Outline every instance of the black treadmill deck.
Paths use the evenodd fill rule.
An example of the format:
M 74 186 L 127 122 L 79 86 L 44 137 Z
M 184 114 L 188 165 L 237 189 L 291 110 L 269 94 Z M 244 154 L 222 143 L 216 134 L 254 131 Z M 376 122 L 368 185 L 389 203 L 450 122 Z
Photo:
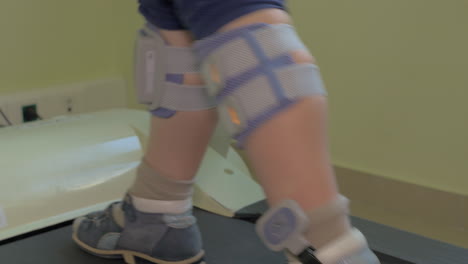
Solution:
M 286 260 L 283 254 L 271 252 L 264 246 L 255 233 L 254 224 L 241 220 L 222 217 L 200 210 L 195 209 L 195 213 L 202 232 L 206 254 L 206 263 L 211 264 L 286 264 Z M 71 238 L 71 225 L 67 225 L 49 231 L 24 237 L 18 240 L 13 240 L 0 244 L 0 262 L 7 264 L 118 264 L 123 264 L 124 260 L 112 260 L 99 258 L 85 253 L 74 244 Z M 412 264 L 412 263 L 385 254 L 377 253 L 383 264 Z M 357 219 L 358 228 L 364 229 L 365 222 Z M 373 238 L 375 232 L 369 232 L 371 247 Z M 468 262 L 443 262 L 453 264 L 464 264 Z M 428 262 L 420 262 L 425 264 Z

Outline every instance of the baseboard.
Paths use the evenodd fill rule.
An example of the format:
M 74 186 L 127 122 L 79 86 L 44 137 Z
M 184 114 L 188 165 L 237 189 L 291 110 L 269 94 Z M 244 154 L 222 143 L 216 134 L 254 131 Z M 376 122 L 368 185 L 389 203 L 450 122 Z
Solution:
M 389 226 L 462 247 L 468 248 L 468 196 L 450 193 L 417 185 L 340 167 L 335 167 L 338 181 L 341 192 L 351 200 L 351 209 L 353 215 Z
M 414 184 L 404 182 L 384 177 L 337 166 L 334 166 L 341 192 L 351 200 L 351 211 L 354 216 L 369 220 L 406 231 L 461 247 L 468 248 L 468 196 L 446 192 Z M 237 149 L 239 153 L 249 168 L 254 179 L 256 178 L 244 151 Z

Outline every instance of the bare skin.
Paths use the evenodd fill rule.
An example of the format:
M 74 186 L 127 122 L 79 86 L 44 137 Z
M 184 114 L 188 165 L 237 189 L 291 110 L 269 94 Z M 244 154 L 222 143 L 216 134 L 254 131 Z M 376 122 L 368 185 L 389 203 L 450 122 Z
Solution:
M 145 160 L 157 171 L 168 177 L 178 180 L 190 180 L 194 178 L 198 169 L 217 122 L 217 114 L 215 109 L 189 112 L 178 111 L 172 118 L 164 119 L 152 116 L 150 138 L 145 156 Z M 188 31 L 173 31 L 161 30 L 161 34 L 170 45 L 181 47 L 188 47 L 193 44 L 193 40 Z M 184 83 L 190 85 L 197 85 L 204 83 L 198 74 L 190 74 L 185 74 Z

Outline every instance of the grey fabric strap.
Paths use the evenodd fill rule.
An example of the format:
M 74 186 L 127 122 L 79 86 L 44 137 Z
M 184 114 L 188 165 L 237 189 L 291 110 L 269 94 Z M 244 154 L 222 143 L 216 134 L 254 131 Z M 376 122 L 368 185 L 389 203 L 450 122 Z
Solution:
M 193 194 L 193 186 L 194 182 L 193 180 L 187 181 L 174 180 L 166 175 L 162 175 L 150 166 L 147 162 L 143 160 L 138 168 L 136 179 L 129 191 L 132 196 L 153 200 L 166 201 L 179 201 L 189 199 Z
M 162 45 L 161 48 L 164 53 L 164 57 L 169 58 L 166 68 L 166 72 L 175 74 L 180 73 L 197 72 L 196 62 L 193 49 L 192 47 L 177 47 L 166 45 Z M 151 25 L 146 25 L 146 33 L 154 38 L 162 39 L 158 29 Z M 161 41 L 165 44 L 164 41 Z
M 186 85 L 182 84 L 183 80 L 175 82 L 169 81 L 168 76 L 175 77 L 179 79 L 183 79 L 185 73 L 199 73 L 194 53 L 192 47 L 179 47 L 169 46 L 161 36 L 157 28 L 149 24 L 147 24 L 140 33 L 137 49 L 136 75 L 138 96 L 140 102 L 149 105 L 150 110 L 161 108 L 165 108 L 177 111 L 197 111 L 212 108 L 216 106 L 215 99 L 208 96 L 204 86 Z
M 300 98 L 305 96 L 320 95 L 327 95 L 327 91 L 324 89 L 325 85 L 321 77 L 320 71 L 318 66 L 310 64 L 297 64 L 284 69 L 278 70 L 277 75 L 283 87 L 285 93 L 288 98 L 293 99 Z
M 167 73 L 178 73 L 182 74 L 192 72 L 198 72 L 195 58 L 194 53 L 192 48 L 175 47 L 165 46 L 165 51 L 169 60 L 167 66 Z
M 337 198 L 320 208 L 315 209 L 307 213 L 310 220 L 310 226 L 306 234 L 307 240 L 316 248 L 320 248 L 349 232 L 352 228 L 349 219 L 349 200 L 340 194 Z
M 164 91 L 161 95 L 160 107 L 171 109 L 175 109 L 179 111 L 192 111 L 212 108 L 216 106 L 216 102 L 214 97 L 209 97 L 204 86 L 193 86 L 183 85 L 172 83 L 166 83 Z

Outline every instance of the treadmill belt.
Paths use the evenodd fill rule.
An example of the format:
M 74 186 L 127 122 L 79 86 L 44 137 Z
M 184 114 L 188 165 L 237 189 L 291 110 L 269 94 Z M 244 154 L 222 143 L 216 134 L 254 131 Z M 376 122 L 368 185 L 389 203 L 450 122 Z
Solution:
M 253 224 L 245 221 L 218 216 L 201 210 L 195 210 L 195 214 L 197 218 L 202 232 L 206 254 L 207 264 L 287 264 L 283 254 L 270 252 L 262 243 L 256 235 Z M 71 239 L 71 225 L 63 227 L 42 233 L 9 243 L 0 246 L 0 262 L 7 264 L 104 264 L 123 264 L 124 260 L 112 260 L 99 258 L 85 253 L 74 244 Z M 380 254 L 379 256 L 382 260 L 382 264 L 408 264 L 410 263 L 392 257 Z
M 257 237 L 254 228 L 253 224 L 240 220 L 226 218 L 219 216 L 200 210 L 196 210 L 195 213 L 203 236 L 204 248 L 206 252 L 206 260 L 208 264 L 256 264 L 261 263 L 278 264 L 282 264 L 286 263 L 283 254 L 270 252 Z M 83 251 L 76 246 L 71 239 L 71 225 L 64 227 L 0 246 L 0 263 L 9 264 L 123 264 L 124 260 L 112 260 L 99 258 L 88 254 Z

